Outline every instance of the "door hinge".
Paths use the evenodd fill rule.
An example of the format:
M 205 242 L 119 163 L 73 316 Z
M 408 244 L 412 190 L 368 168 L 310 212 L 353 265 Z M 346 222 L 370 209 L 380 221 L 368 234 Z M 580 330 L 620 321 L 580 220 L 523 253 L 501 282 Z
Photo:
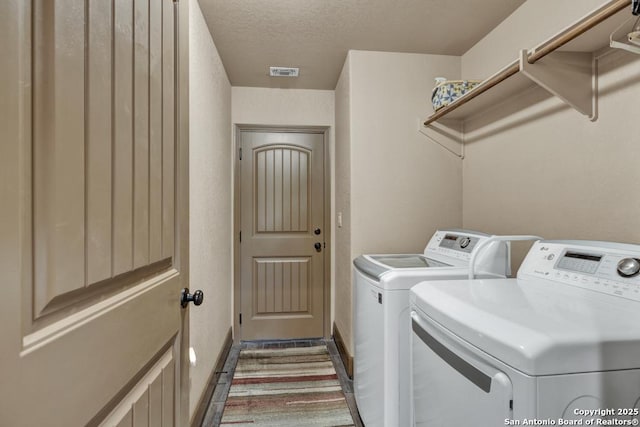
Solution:
M 242 148 L 239 148 L 239 160 L 242 160 Z
M 241 326 L 242 322 L 242 315 L 240 312 L 239 317 L 239 323 Z
M 242 233 L 240 230 L 239 235 L 239 240 L 241 243 L 242 239 Z

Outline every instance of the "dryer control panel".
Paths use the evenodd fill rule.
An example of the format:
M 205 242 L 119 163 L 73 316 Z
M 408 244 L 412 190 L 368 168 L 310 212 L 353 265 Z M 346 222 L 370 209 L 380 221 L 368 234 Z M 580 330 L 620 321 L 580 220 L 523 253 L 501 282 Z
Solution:
M 640 246 L 636 245 L 586 241 L 539 241 L 532 247 L 518 272 L 518 278 L 534 277 L 541 278 L 633 300 L 640 301 Z

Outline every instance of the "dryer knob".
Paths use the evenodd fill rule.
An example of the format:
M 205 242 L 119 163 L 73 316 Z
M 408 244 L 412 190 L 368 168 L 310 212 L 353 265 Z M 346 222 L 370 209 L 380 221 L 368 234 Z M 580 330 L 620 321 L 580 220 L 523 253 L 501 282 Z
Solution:
M 617 266 L 617 270 L 619 275 L 623 277 L 632 277 L 636 275 L 640 272 L 640 259 L 634 258 L 625 258 L 620 260 Z

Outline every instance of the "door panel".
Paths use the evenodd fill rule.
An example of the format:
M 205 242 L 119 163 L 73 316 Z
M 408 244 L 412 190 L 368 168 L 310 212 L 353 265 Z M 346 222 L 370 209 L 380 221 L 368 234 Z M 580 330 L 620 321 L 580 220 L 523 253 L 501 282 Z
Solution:
M 34 298 L 36 317 L 40 315 L 44 309 L 55 297 L 83 288 L 84 282 L 85 249 L 84 244 L 85 220 L 84 214 L 85 200 L 84 182 L 76 178 L 84 175 L 84 6 L 81 0 L 63 2 L 53 2 L 39 1 L 34 3 L 34 44 L 36 48 L 33 61 L 34 70 L 33 93 L 33 137 L 36 142 L 33 147 L 34 165 L 34 206 L 35 277 Z M 62 13 L 70 18 L 68 25 L 62 25 L 54 19 Z M 61 45 L 65 50 L 59 55 L 54 51 Z
M 149 14 L 149 28 L 150 32 L 149 39 L 149 97 L 149 261 L 153 263 L 162 259 L 162 249 L 163 229 L 162 225 L 163 209 L 162 189 L 163 183 L 162 175 L 163 121 L 163 83 L 162 42 L 163 24 L 162 20 L 163 12 L 163 2 L 151 0 Z
M 62 298 L 73 293 L 78 297 L 90 286 L 150 265 L 150 188 L 162 187 L 164 195 L 154 192 L 153 206 L 161 206 L 166 225 L 156 230 L 161 238 L 153 240 L 155 253 L 163 253 L 157 260 L 170 260 L 173 254 L 174 158 L 168 155 L 161 169 L 150 179 L 148 167 L 152 160 L 149 148 L 149 99 L 147 87 L 149 74 L 148 23 L 149 13 L 139 0 L 115 0 L 113 18 L 102 2 L 89 4 L 88 35 L 88 73 L 84 72 L 84 46 L 85 26 L 82 22 L 70 27 L 59 23 L 70 14 L 84 13 L 84 0 L 60 2 L 35 2 L 34 107 L 33 123 L 34 181 L 35 317 L 50 313 L 60 299 L 67 305 L 75 299 Z M 174 153 L 174 125 L 174 109 L 165 105 L 163 118 L 164 130 L 156 128 L 156 133 L 163 133 L 163 151 Z M 111 76 L 103 58 L 97 59 L 109 49 L 103 39 L 112 35 L 115 43 L 114 72 Z M 173 42 L 173 2 L 164 0 L 166 16 L 163 20 L 164 30 Z M 162 87 L 156 87 L 165 98 L 165 103 L 173 103 L 173 81 L 166 81 Z M 112 124 L 101 115 L 113 108 L 115 113 Z M 169 60 L 162 61 L 165 70 L 173 70 L 173 54 Z M 68 45 L 69 53 L 60 53 L 59 44 Z M 132 32 L 135 11 L 137 36 Z M 166 267 L 165 263 L 151 270 L 160 271 Z M 71 10 L 63 6 L 67 3 L 75 5 Z M 136 50 L 134 59 L 133 44 L 134 39 Z M 114 88 L 113 104 L 110 92 Z M 88 85 L 85 91 L 85 74 Z
M 254 258 L 253 281 L 253 299 L 254 303 L 253 312 L 259 315 L 281 313 L 294 313 L 311 315 L 308 310 L 310 306 L 309 297 L 312 293 L 308 286 L 314 282 L 310 276 L 311 270 L 310 266 L 311 260 L 309 256 L 306 258 Z
M 317 337 L 323 336 L 324 294 L 324 254 L 322 246 L 318 252 L 314 247 L 315 242 L 324 243 L 324 134 L 285 132 L 241 131 L 242 158 L 241 165 L 241 227 L 243 234 L 241 245 L 241 284 L 242 338 L 249 339 Z M 319 236 L 312 233 L 315 228 L 321 230 Z
M 0 375 L 0 424 L 16 426 L 48 425 L 57 426 L 97 424 L 108 419 L 107 425 L 156 425 L 151 420 L 166 420 L 162 425 L 172 425 L 180 417 L 179 398 L 182 312 L 178 301 L 188 259 L 186 239 L 175 240 L 175 231 L 187 211 L 175 201 L 186 204 L 189 198 L 177 196 L 177 181 L 182 190 L 186 167 L 176 171 L 175 72 L 176 5 L 170 0 L 110 0 L 91 2 L 84 0 L 7 0 L 0 3 L 0 42 L 2 49 L 0 88 L 8 102 L 0 104 L 0 255 L 0 280 L 7 295 L 0 300 L 0 359 L 3 363 Z
M 135 18 L 134 35 L 134 133 L 133 166 L 134 170 L 133 183 L 134 198 L 133 221 L 133 269 L 138 268 L 149 264 L 149 168 L 150 161 L 149 152 L 149 24 L 149 0 L 134 0 L 134 14 Z
M 114 5 L 114 35 L 114 74 L 113 78 L 114 90 L 114 142 L 113 146 L 114 164 L 113 168 L 115 172 L 113 178 L 114 185 L 113 194 L 113 244 L 114 248 L 113 273 L 117 275 L 131 270 L 133 266 L 132 228 L 133 224 L 133 188 L 131 184 L 133 176 L 133 47 L 132 39 L 133 35 L 133 9 L 131 0 L 115 0 Z
M 172 257 L 174 252 L 174 231 L 175 227 L 174 208 L 174 186 L 175 142 L 175 97 L 174 88 L 175 76 L 174 65 L 175 59 L 173 7 L 173 0 L 162 0 L 162 104 L 162 215 L 162 257 Z
M 113 16 L 111 2 L 94 2 L 89 9 L 88 56 L 87 88 L 88 92 L 86 125 L 87 135 L 85 143 L 88 168 L 86 173 L 87 261 L 87 283 L 92 284 L 110 278 L 112 269 L 112 179 L 111 172 L 113 168 L 111 142 L 113 137 L 112 128 L 112 112 L 111 103 L 105 103 L 104 99 L 110 98 L 113 87 L 111 66 L 112 60 Z
M 117 407 L 112 411 L 100 425 L 102 427 L 123 425 L 129 427 L 158 427 L 173 424 L 175 410 L 174 405 L 174 378 L 175 364 L 171 350 L 163 355 L 160 359 L 121 401 Z
M 256 222 L 254 226 L 257 233 L 280 232 L 308 232 L 308 208 L 308 180 L 310 152 L 296 147 L 292 148 L 278 147 L 265 147 L 255 152 L 254 176 L 257 203 L 255 217 Z

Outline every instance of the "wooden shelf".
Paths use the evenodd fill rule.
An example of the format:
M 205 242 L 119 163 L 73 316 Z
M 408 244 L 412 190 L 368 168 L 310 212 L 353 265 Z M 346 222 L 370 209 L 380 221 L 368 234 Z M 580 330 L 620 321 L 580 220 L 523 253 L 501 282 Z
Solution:
M 568 27 L 553 37 L 532 49 L 520 51 L 518 58 L 504 67 L 470 91 L 449 105 L 437 111 L 424 121 L 424 125 L 428 126 L 438 121 L 464 121 L 533 85 L 537 85 L 544 88 L 592 120 L 595 115 L 595 56 L 609 49 L 609 34 L 632 16 L 630 12 L 631 0 L 613 0 Z

